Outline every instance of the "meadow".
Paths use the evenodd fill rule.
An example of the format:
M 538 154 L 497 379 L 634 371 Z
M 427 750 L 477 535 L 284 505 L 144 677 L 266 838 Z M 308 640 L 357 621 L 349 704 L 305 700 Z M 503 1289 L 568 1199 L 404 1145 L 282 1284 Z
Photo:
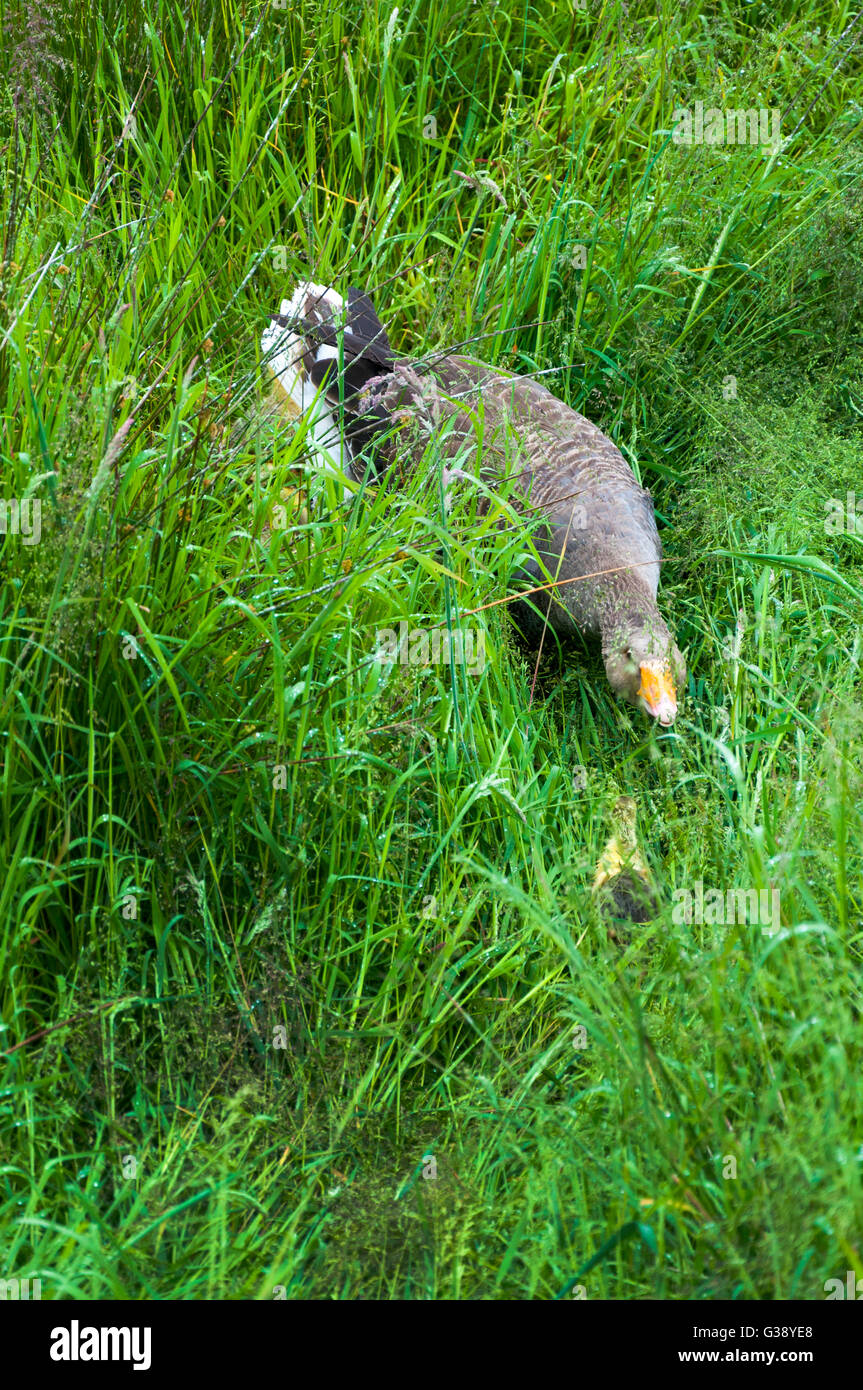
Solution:
M 0 72 L 0 739 L 0 1278 L 41 1279 L 43 1299 L 824 1299 L 826 1280 L 862 1277 L 863 638 L 863 17 L 845 0 L 630 0 L 297 1 L 185 0 L 3 0 Z M 369 289 L 399 353 L 420 356 L 456 346 L 541 380 L 607 431 L 654 495 L 665 555 L 660 599 L 690 669 L 681 715 L 664 731 L 614 700 L 592 646 L 534 655 L 515 639 L 506 604 L 525 537 L 480 515 L 467 497 L 446 511 L 438 470 L 352 495 L 310 467 L 302 426 L 274 406 L 260 335 L 297 279 Z M 618 795 L 631 795 L 662 908 L 653 920 L 612 935 L 590 892 Z M 376 633 L 400 625 L 482 638 L 482 668 L 376 660 Z M 697 885 L 778 893 L 777 923 L 678 921 L 674 896 Z M 675 139 L 680 110 L 775 112 L 780 140 Z

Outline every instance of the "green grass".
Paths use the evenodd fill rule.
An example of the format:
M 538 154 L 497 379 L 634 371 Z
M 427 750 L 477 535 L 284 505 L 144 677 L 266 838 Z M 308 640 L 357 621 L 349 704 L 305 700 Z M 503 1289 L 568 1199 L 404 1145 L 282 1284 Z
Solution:
M 44 1298 L 343 1298 L 823 1298 L 825 1279 L 863 1273 L 860 1045 L 863 848 L 860 673 L 863 539 L 826 529 L 827 502 L 859 487 L 863 414 L 861 18 L 841 0 L 761 4 L 495 4 L 268 6 L 66 0 L 50 50 L 21 38 L 43 4 L 2 6 L 23 48 L 3 47 L 0 386 L 2 497 L 41 501 L 41 541 L 1 535 L 0 1202 L 6 1277 L 42 1277 Z M 330 482 L 303 476 L 302 436 L 268 414 L 259 336 L 288 286 L 309 269 L 316 280 L 372 286 L 396 348 L 417 355 L 471 339 L 484 359 L 533 372 L 610 433 L 655 496 L 666 551 L 661 601 L 691 670 L 682 718 L 663 736 L 614 701 L 592 648 L 530 660 L 513 640 L 502 601 L 524 537 L 462 500 L 446 518 L 436 472 L 346 505 Z M 664 900 L 658 919 L 610 942 L 589 893 L 618 793 L 636 795 L 643 844 Z M 781 109 L 782 149 L 674 144 L 671 113 L 695 104 Z M 485 671 L 376 663 L 375 631 L 400 623 L 483 633 Z M 695 884 L 780 890 L 780 931 L 675 922 L 673 893 Z M 14 93 L 25 66 L 37 97 Z

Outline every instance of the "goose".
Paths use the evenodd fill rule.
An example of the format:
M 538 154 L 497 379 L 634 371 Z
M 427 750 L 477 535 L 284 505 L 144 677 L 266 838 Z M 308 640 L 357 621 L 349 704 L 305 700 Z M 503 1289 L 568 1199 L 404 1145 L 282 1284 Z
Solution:
M 635 800 L 629 796 L 617 797 L 611 813 L 613 831 L 596 864 L 592 893 L 599 904 L 605 917 L 611 921 L 625 919 L 638 923 L 645 923 L 657 914 L 659 904 L 648 867 L 637 841 L 637 808 Z M 611 934 L 619 940 L 619 935 L 612 926 Z
M 621 452 L 599 428 L 535 380 L 450 352 L 417 361 L 396 356 L 368 293 L 350 286 L 344 298 L 333 287 L 306 281 L 284 300 L 262 336 L 262 353 L 277 386 L 295 414 L 304 417 L 307 442 L 324 471 L 357 485 L 384 474 L 393 464 L 419 467 L 432 438 L 443 456 L 447 492 L 472 473 L 463 465 L 479 458 L 481 479 L 493 482 L 508 470 L 515 472 L 514 504 L 524 516 L 541 520 L 531 539 L 538 558 L 525 563 L 525 576 L 535 586 L 534 623 L 547 624 L 563 638 L 580 632 L 599 640 L 607 678 L 614 692 L 666 728 L 674 722 L 686 674 L 684 660 L 656 604 L 662 551 L 650 493 L 640 486 Z

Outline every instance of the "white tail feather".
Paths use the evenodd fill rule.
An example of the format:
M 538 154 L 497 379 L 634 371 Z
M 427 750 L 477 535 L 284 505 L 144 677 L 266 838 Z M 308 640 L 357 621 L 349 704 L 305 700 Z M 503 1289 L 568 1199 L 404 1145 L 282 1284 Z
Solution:
M 306 421 L 309 455 L 320 471 L 332 476 L 340 476 L 349 472 L 350 456 L 333 415 L 322 394 L 307 375 L 303 361 L 308 346 L 294 330 L 271 321 L 262 334 L 261 347 L 265 364 Z M 345 302 L 333 289 L 309 281 L 299 284 L 290 298 L 282 301 L 279 313 L 280 317 L 299 318 L 305 314 L 310 300 L 320 303 L 333 315 L 343 312 Z M 316 350 L 315 360 L 326 360 L 339 356 L 335 348 L 322 346 Z

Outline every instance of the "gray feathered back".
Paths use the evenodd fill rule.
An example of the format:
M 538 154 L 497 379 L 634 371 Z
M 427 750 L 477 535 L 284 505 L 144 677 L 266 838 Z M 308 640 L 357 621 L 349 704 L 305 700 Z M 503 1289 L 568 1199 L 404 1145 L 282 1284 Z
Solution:
M 557 581 L 554 601 L 545 596 L 537 605 L 558 632 L 602 633 L 605 641 L 615 628 L 637 625 L 646 615 L 661 624 L 655 605 L 662 552 L 651 497 L 638 483 L 622 454 L 600 429 L 537 382 L 458 355 L 442 355 L 424 362 L 396 359 L 369 297 L 351 287 L 345 303 L 332 291 L 313 286 L 314 294 L 296 293 L 286 325 L 299 333 L 304 367 L 314 386 L 321 388 L 348 441 L 355 479 L 384 476 L 390 464 L 417 469 L 428 456 L 430 445 L 466 474 L 479 474 L 492 489 L 506 476 L 514 478 L 508 496 L 529 517 L 543 516 L 532 538 L 542 563 L 527 565 L 527 578 L 548 582 L 542 566 Z

